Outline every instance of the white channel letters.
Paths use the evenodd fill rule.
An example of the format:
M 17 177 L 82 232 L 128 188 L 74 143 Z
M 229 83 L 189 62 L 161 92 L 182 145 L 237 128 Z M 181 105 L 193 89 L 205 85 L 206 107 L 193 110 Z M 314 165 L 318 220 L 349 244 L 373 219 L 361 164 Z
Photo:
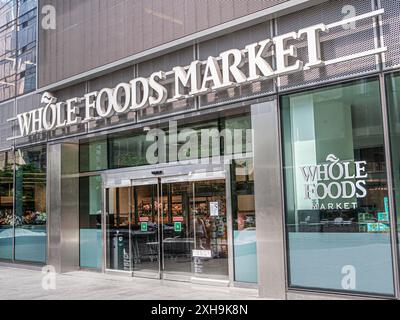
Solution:
M 299 167 L 305 182 L 304 187 L 304 200 L 311 201 L 313 210 L 345 210 L 356 209 L 358 205 L 357 199 L 361 199 L 367 197 L 367 190 L 366 186 L 368 177 L 366 161 L 354 161 L 352 160 L 342 161 L 332 154 L 327 156 L 326 163 L 314 165 Z
M 42 100 L 43 107 L 17 115 L 17 117 L 9 120 L 18 122 L 20 132 L 19 136 L 7 139 L 12 140 L 39 133 L 72 126 L 81 123 L 94 121 L 100 118 L 109 118 L 113 116 L 139 110 L 148 107 L 156 106 L 210 93 L 253 82 L 269 79 L 288 74 L 321 67 L 387 51 L 386 47 L 378 48 L 327 61 L 322 60 L 320 36 L 334 28 L 356 21 L 377 16 L 383 14 L 385 10 L 381 9 L 363 15 L 357 16 L 327 25 L 323 23 L 247 45 L 243 50 L 233 49 L 223 52 L 217 57 L 209 57 L 204 61 L 194 61 L 187 67 L 176 66 L 172 71 L 166 72 L 159 71 L 152 74 L 149 78 L 139 77 L 127 83 L 120 83 L 114 88 L 105 88 L 101 90 L 88 93 L 82 97 L 76 97 L 60 103 L 49 93 L 44 93 Z M 290 43 L 307 40 L 308 61 L 302 61 L 298 58 L 296 45 Z M 174 84 L 174 92 L 168 92 L 165 84 L 167 80 Z M 272 55 L 275 62 L 273 66 L 266 58 L 267 54 Z M 84 103 L 84 108 L 77 107 Z

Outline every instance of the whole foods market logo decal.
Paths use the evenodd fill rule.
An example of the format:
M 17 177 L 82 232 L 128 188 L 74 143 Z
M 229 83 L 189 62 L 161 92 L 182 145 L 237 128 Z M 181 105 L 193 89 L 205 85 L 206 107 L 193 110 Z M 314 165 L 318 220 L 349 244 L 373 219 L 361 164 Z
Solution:
M 351 161 L 353 160 L 342 161 L 333 154 L 329 154 L 326 159 L 326 163 L 315 165 L 300 167 L 301 173 L 304 179 L 305 200 L 311 200 L 313 204 L 313 209 L 318 210 L 345 210 L 356 209 L 358 205 L 357 199 L 361 199 L 367 197 L 367 188 L 366 186 L 368 177 L 366 161 Z
M 223 52 L 217 57 L 210 56 L 204 61 L 194 61 L 188 66 L 184 67 L 178 66 L 167 72 L 159 71 L 152 74 L 149 78 L 139 77 L 132 80 L 127 83 L 120 83 L 114 88 L 105 88 L 99 91 L 90 92 L 81 97 L 76 97 L 60 102 L 49 93 L 44 93 L 41 106 L 37 109 L 19 114 L 14 118 L 7 120 L 18 122 L 20 134 L 7 140 L 13 140 L 31 135 L 72 126 L 82 123 L 89 122 L 137 111 L 149 107 L 153 107 L 215 92 L 255 82 L 276 78 L 280 76 L 335 64 L 388 51 L 385 46 L 325 61 L 322 58 L 320 36 L 335 28 L 348 25 L 364 19 L 370 19 L 383 14 L 384 9 L 374 11 L 328 24 L 323 23 L 247 45 L 244 49 L 233 49 Z M 291 44 L 296 41 L 306 42 L 308 55 L 307 61 L 303 61 L 298 58 L 296 45 Z M 272 56 L 275 64 L 268 60 L 266 56 Z M 167 83 L 172 83 L 171 90 L 167 89 Z

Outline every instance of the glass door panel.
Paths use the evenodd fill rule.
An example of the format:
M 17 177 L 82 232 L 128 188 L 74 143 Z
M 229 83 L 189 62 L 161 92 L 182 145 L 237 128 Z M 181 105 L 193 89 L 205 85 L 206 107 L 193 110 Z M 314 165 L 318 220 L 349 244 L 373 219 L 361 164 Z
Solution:
M 133 193 L 132 197 L 133 201 L 132 214 L 131 240 L 133 265 L 133 271 L 137 271 L 154 272 L 159 273 L 160 269 L 160 238 L 159 234 L 160 228 L 159 198 L 158 191 L 158 184 L 150 184 L 146 185 L 135 186 L 131 189 Z
M 131 271 L 132 261 L 131 261 L 130 238 L 130 199 L 131 187 L 122 187 L 120 188 L 114 188 L 106 189 L 106 269 L 124 271 Z
M 196 181 L 192 183 L 193 193 L 191 204 L 191 216 L 193 228 L 194 243 L 193 260 L 193 272 L 196 277 L 212 278 L 224 280 L 228 279 L 229 272 L 228 267 L 228 246 L 227 223 L 226 196 L 226 190 L 225 179 L 220 180 L 200 181 Z
M 163 179 L 161 182 L 157 179 L 142 181 L 133 181 L 131 187 L 118 187 L 106 189 L 106 270 L 133 271 L 135 276 L 147 276 L 151 274 L 177 276 L 184 280 L 190 280 L 192 276 L 224 280 L 228 280 L 228 249 L 226 195 L 225 178 L 216 179 L 213 175 L 207 180 L 202 177 L 191 177 L 196 180 L 188 181 L 188 177 Z
M 162 243 L 163 247 L 163 259 L 164 272 L 171 274 L 180 274 L 191 275 L 192 269 L 192 252 L 194 243 L 190 213 L 190 202 L 192 189 L 190 182 L 177 182 L 162 185 L 163 211 L 164 216 L 163 223 Z

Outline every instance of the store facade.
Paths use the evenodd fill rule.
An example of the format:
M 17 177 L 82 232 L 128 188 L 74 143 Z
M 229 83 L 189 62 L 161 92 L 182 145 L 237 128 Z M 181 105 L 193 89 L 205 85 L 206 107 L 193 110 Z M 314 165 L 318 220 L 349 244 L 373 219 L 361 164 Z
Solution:
M 99 67 L 81 68 L 80 73 L 68 75 L 69 68 L 59 69 L 46 46 L 53 37 L 39 30 L 38 88 L 36 92 L 1 103 L 0 202 L 0 262 L 53 266 L 57 272 L 85 270 L 175 281 L 259 289 L 260 296 L 288 299 L 318 296 L 345 297 L 399 298 L 399 276 L 398 209 L 400 181 L 398 139 L 400 91 L 400 53 L 397 48 L 400 5 L 397 1 L 301 1 L 293 0 L 275 5 L 174 41 L 167 47 L 161 45 Z M 67 59 L 80 54 L 79 48 L 70 51 Z M 81 62 L 69 62 L 73 70 Z

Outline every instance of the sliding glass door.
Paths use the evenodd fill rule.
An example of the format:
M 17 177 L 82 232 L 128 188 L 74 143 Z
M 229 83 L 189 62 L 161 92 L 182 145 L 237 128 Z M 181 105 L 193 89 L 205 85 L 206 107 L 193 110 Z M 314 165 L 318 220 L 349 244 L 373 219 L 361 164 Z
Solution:
M 114 271 L 127 272 L 139 277 L 152 277 L 171 279 L 182 281 L 189 281 L 193 278 L 202 278 L 224 280 L 228 280 L 228 226 L 226 204 L 226 191 L 225 176 L 222 172 L 220 178 L 191 178 L 187 176 L 159 179 L 133 180 L 130 186 L 119 186 L 107 188 L 105 192 L 106 202 L 105 219 L 106 269 Z

